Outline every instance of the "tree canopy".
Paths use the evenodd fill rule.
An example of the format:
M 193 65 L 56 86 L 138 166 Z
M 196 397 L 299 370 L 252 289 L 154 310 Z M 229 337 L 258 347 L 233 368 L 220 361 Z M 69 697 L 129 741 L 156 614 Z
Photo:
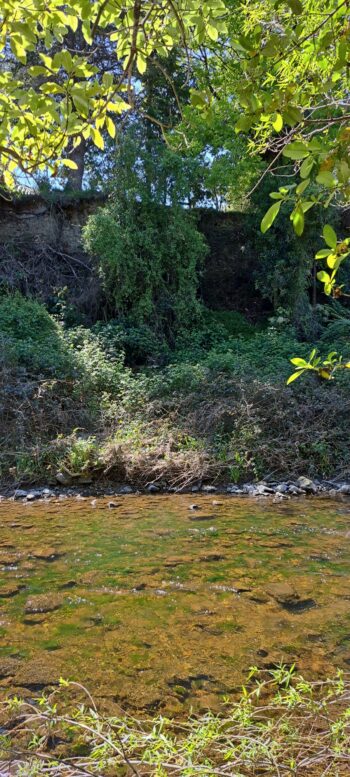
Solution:
M 73 0 L 64 4 L 59 0 L 4 0 L 1 5 L 0 18 L 2 67 L 0 73 L 1 105 L 0 128 L 0 163 L 5 184 L 11 188 L 15 171 L 19 169 L 29 173 L 51 167 L 55 173 L 58 163 L 71 167 L 76 163 L 63 153 L 69 144 L 76 146 L 89 138 L 101 151 L 104 146 L 102 131 L 104 127 L 113 138 L 116 132 L 113 116 L 128 110 L 133 103 L 136 87 L 132 75 L 144 73 L 149 55 L 155 50 L 163 57 L 179 43 L 186 52 L 191 47 L 202 44 L 207 38 L 215 40 L 224 29 L 225 6 L 222 0 L 164 0 L 158 4 L 150 0 Z M 118 78 L 95 65 L 93 56 L 99 37 L 103 35 L 121 66 Z M 80 30 L 82 45 L 73 51 L 69 45 L 69 35 Z M 40 64 L 30 62 L 35 52 L 39 54 Z

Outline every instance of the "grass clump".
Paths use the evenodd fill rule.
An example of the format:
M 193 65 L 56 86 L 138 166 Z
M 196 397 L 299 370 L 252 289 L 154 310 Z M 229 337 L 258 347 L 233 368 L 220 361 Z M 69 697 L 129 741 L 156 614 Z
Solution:
M 281 665 L 263 676 L 255 666 L 250 671 L 247 687 L 243 687 L 240 698 L 234 701 L 225 699 L 222 714 L 207 713 L 180 720 L 171 720 L 164 716 L 142 721 L 128 714 L 109 716 L 99 712 L 92 696 L 80 684 L 61 680 L 61 687 L 50 695 L 28 702 L 12 699 L 3 705 L 2 716 L 5 723 L 1 743 L 1 758 L 6 762 L 11 762 L 18 775 L 77 777 L 81 775 L 129 775 L 159 777 L 176 774 L 207 777 L 252 777 L 260 775 L 299 777 L 340 777 L 349 773 L 350 763 L 350 686 L 348 677 L 339 671 L 332 679 L 310 682 L 295 674 L 294 669 Z

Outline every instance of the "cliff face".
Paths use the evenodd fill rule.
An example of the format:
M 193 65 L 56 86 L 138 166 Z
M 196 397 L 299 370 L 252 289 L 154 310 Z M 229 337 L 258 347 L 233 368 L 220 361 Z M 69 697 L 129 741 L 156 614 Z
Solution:
M 24 239 L 40 248 L 44 243 L 52 245 L 65 252 L 72 253 L 81 250 L 81 230 L 89 215 L 95 211 L 98 206 L 102 204 L 104 198 L 96 196 L 73 198 L 63 194 L 50 201 L 43 198 L 39 195 L 28 195 L 8 201 L 4 199 L 0 199 L 0 213 L 1 245 L 8 243 L 22 243 Z
M 81 238 L 82 229 L 88 218 L 103 202 L 103 196 L 83 196 L 78 199 L 63 194 L 48 201 L 38 195 L 27 195 L 11 201 L 0 199 L 0 286 L 12 289 L 19 289 L 22 293 L 34 295 L 50 303 L 55 300 L 61 289 L 66 289 L 66 299 L 71 302 L 90 320 L 97 318 L 103 301 L 103 295 L 93 261 L 83 250 Z M 256 258 L 249 244 L 245 214 L 232 212 L 226 213 L 202 209 L 198 214 L 198 226 L 205 236 L 210 249 L 200 283 L 200 293 L 204 303 L 212 309 L 236 309 L 251 317 L 259 313 L 263 304 L 255 289 L 253 277 Z

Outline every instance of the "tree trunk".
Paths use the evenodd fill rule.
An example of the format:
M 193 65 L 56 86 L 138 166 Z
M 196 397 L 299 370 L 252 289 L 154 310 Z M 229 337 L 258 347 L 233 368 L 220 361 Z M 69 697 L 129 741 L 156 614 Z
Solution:
M 82 190 L 83 179 L 85 166 L 85 161 L 86 141 L 82 137 L 80 145 L 68 152 L 68 158 L 75 162 L 77 166 L 77 169 L 67 169 L 67 180 L 65 188 L 68 190 L 78 191 Z

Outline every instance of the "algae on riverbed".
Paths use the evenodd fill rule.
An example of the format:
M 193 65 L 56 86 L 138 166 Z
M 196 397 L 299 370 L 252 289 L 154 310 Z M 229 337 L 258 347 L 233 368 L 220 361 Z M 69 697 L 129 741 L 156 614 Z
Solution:
M 122 497 L 118 508 L 110 512 L 105 499 L 98 500 L 93 508 L 88 499 L 30 504 L 1 503 L 0 589 L 11 585 L 15 594 L 1 599 L 0 687 L 2 697 L 13 691 L 29 693 L 59 680 L 59 676 L 82 680 L 96 695 L 112 705 L 119 704 L 136 709 L 177 711 L 183 704 L 198 709 L 219 706 L 221 697 L 235 693 L 250 665 L 271 666 L 279 662 L 296 663 L 302 674 L 315 676 L 350 664 L 350 546 L 348 542 L 350 509 L 348 503 L 305 500 L 280 504 L 225 498 L 216 506 L 210 497 L 198 496 L 197 521 L 191 521 L 190 496 Z

